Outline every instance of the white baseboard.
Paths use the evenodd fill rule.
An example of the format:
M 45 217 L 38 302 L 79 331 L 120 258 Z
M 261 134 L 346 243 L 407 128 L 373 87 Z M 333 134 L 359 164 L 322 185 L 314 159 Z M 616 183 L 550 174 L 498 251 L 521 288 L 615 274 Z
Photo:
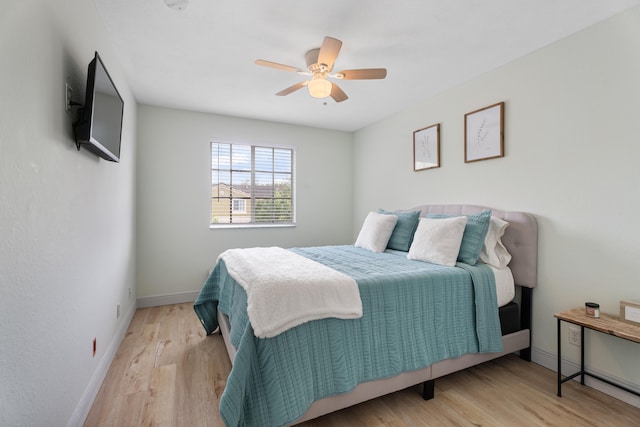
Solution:
M 634 395 L 623 390 L 591 377 L 585 375 L 585 386 L 588 386 L 617 399 L 636 407 L 640 408 L 640 397 Z M 532 347 L 532 361 L 557 373 L 557 355 Z M 630 389 L 640 392 L 638 385 L 630 383 L 626 380 L 609 375 L 590 366 L 586 366 L 587 371 Z M 570 375 L 580 370 L 580 364 L 563 358 L 561 367 L 563 376 Z M 579 382 L 579 376 L 573 379 Z
M 116 334 L 106 350 L 87 386 L 66 427 L 82 427 L 104 380 L 108 372 L 110 366 L 130 324 L 137 308 L 148 307 L 180 303 L 191 302 L 195 301 L 199 293 L 198 291 L 190 292 L 139 298 L 136 301 L 136 306 L 132 307 L 123 319 L 118 328 Z
M 112 362 L 136 311 L 136 307 L 132 306 L 130 310 L 122 320 L 114 337 L 107 348 L 87 386 L 66 427 L 82 427 L 105 378 Z
M 142 297 L 137 299 L 137 307 L 142 308 L 159 306 L 172 304 L 176 304 L 190 302 L 194 302 L 199 294 L 199 291 L 192 291 L 194 292 L 189 292 L 170 294 L 147 297 Z

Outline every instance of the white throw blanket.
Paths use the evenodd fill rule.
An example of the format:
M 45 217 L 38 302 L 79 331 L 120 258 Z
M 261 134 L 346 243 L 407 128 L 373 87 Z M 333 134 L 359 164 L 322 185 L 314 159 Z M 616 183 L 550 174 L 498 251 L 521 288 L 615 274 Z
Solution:
M 352 278 L 333 269 L 285 249 L 277 247 L 264 248 L 232 249 L 222 253 L 219 258 L 223 260 L 230 275 L 243 287 L 247 294 L 248 314 L 255 335 L 260 338 L 273 337 L 286 330 L 308 321 L 330 317 L 345 319 L 358 318 L 362 316 L 362 305 L 357 284 Z

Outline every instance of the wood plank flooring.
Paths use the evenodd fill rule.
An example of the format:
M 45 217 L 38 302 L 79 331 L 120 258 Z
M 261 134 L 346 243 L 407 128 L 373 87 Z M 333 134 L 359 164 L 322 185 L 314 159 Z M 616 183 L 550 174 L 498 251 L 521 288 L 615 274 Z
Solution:
M 418 426 L 640 426 L 640 409 L 573 381 L 563 384 L 563 398 L 556 397 L 556 374 L 536 364 L 523 361 L 513 355 L 435 380 L 435 399 L 428 401 L 422 400 L 420 385 L 357 405 L 304 423 L 302 427 L 383 426 L 401 427 Z M 221 335 L 206 336 L 194 312 L 191 303 L 138 309 L 131 323 L 84 425 L 88 427 L 101 426 L 169 426 L 224 427 L 218 411 L 218 403 L 231 367 Z

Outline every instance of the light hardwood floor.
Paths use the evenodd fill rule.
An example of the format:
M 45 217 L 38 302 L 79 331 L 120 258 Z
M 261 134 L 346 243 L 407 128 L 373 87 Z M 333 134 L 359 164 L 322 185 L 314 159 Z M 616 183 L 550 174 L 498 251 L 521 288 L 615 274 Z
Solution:
M 634 426 L 640 425 L 640 409 L 627 404 L 573 381 L 563 385 L 563 398 L 556 397 L 556 374 L 536 364 L 523 361 L 514 355 L 435 380 L 435 399 L 428 401 L 422 400 L 420 385 L 306 422 L 303 427 L 356 426 Z M 211 427 L 224 426 L 218 412 L 218 403 L 231 367 L 221 336 L 206 336 L 192 308 L 192 303 L 140 309 L 136 312 L 85 423 L 85 426 L 178 426 Z

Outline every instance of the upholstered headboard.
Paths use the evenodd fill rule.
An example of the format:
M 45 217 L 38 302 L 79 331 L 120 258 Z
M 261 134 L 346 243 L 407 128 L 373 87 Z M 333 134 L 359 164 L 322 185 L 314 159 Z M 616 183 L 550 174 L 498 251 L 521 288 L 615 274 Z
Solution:
M 492 209 L 492 215 L 510 223 L 501 240 L 512 256 L 509 267 L 512 271 L 516 285 L 532 288 L 537 285 L 537 262 L 538 240 L 537 223 L 533 215 L 523 212 L 504 211 L 487 207 L 472 205 L 422 205 L 405 211 L 421 211 L 421 217 L 431 213 L 454 215 L 461 215 L 476 214 L 488 209 Z

